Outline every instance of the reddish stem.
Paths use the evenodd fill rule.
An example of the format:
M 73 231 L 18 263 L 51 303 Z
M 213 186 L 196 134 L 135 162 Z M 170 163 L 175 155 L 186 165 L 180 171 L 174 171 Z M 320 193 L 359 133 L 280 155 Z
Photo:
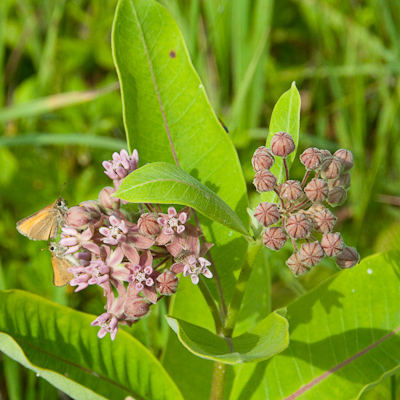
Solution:
M 285 168 L 286 176 L 286 180 L 289 180 L 289 172 L 287 162 L 285 157 L 283 160 Z
M 305 185 L 309 176 L 311 171 L 309 169 L 305 174 L 301 184 L 301 186 L 303 189 Z

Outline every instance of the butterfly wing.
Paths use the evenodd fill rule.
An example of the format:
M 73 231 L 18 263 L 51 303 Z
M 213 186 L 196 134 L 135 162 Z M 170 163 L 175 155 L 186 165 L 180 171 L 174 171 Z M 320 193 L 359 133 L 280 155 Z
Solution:
M 58 233 L 58 227 L 67 209 L 64 199 L 60 198 L 53 203 L 33 214 L 17 222 L 17 231 L 33 240 L 45 240 L 54 239 Z
M 52 259 L 53 273 L 53 282 L 55 286 L 59 287 L 63 286 L 67 284 L 74 278 L 73 274 L 66 270 L 69 268 L 74 267 L 74 264 L 66 258 L 53 255 Z

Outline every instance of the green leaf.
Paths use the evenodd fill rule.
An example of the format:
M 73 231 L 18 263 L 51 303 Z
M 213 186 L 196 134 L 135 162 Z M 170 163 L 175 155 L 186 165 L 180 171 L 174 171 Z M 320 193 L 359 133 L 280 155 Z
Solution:
M 176 23 L 164 7 L 154 0 L 120 0 L 116 13 L 113 30 L 113 53 L 121 85 L 125 126 L 129 148 L 138 150 L 141 164 L 162 161 L 176 164 L 176 158 L 180 167 L 216 193 L 232 208 L 248 229 L 248 216 L 246 212 L 248 202 L 245 182 L 236 151 L 229 137 L 218 120 L 208 100 L 203 86 L 191 62 L 181 33 Z M 247 241 L 239 234 L 219 224 L 199 216 L 203 231 L 207 240 L 217 245 L 210 251 L 220 278 L 225 297 L 229 300 L 247 249 Z M 217 298 L 214 281 L 208 281 L 212 294 Z
M 200 357 L 228 364 L 235 364 L 249 362 L 256 362 L 268 359 L 282 351 L 287 347 L 289 342 L 288 335 L 288 323 L 279 310 L 272 313 L 255 327 L 249 331 L 232 339 L 230 344 L 226 339 L 203 328 L 185 321 L 167 316 L 167 320 L 172 329 L 176 332 L 182 344 L 190 351 Z
M 96 318 L 53 303 L 31 294 L 19 291 L 0 291 L 0 349 L 6 354 L 41 376 L 73 398 L 86 399 L 98 398 L 119 399 L 129 396 L 139 399 L 183 399 L 174 383 L 159 363 L 144 346 L 125 331 L 120 330 L 115 341 L 111 342 L 109 338 L 97 339 L 97 329 L 89 325 Z
M 244 235 L 250 236 L 243 224 L 235 212 L 217 195 L 207 187 L 179 167 L 169 163 L 161 162 L 148 164 L 134 171 L 125 178 L 122 183 L 115 196 L 133 203 L 146 203 L 179 204 L 190 206 L 212 220 L 217 222 Z
M 294 82 L 293 81 L 291 88 L 280 97 L 273 110 L 270 123 L 269 134 L 266 143 L 266 147 L 270 148 L 272 137 L 278 132 L 283 131 L 289 133 L 293 138 L 297 149 L 299 141 L 300 115 L 300 111 L 301 101 L 299 92 Z M 277 177 L 277 182 L 280 183 L 286 180 L 284 164 L 281 157 L 275 157 L 275 162 L 270 171 Z M 260 195 L 263 202 L 277 202 L 277 197 L 274 192 L 265 192 Z M 288 169 L 292 164 L 296 155 L 296 150 L 287 157 Z
M 231 392 L 231 399 L 273 400 L 290 399 L 339 399 L 344 400 L 357 399 L 364 391 L 397 371 L 400 365 L 400 315 L 399 311 L 400 299 L 400 251 L 375 255 L 366 259 L 359 265 L 350 270 L 342 271 L 288 306 L 287 317 L 289 321 L 290 343 L 288 348 L 268 362 L 244 366 L 236 371 L 237 377 Z

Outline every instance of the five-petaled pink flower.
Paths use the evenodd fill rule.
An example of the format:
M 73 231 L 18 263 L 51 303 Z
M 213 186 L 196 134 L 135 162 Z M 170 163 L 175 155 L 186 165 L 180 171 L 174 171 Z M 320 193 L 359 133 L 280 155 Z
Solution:
M 208 260 L 203 257 L 213 245 L 212 243 L 203 243 L 200 247 L 200 242 L 199 237 L 189 236 L 187 238 L 177 237 L 174 242 L 166 246 L 169 252 L 175 257 L 178 262 L 172 265 L 170 270 L 176 274 L 182 272 L 185 277 L 190 275 L 193 284 L 198 284 L 199 280 L 199 275 L 202 274 L 207 278 L 212 278 L 213 274 L 208 268 L 211 264 Z
M 152 266 L 153 258 L 150 251 L 146 250 L 147 251 L 143 252 L 138 263 L 133 265 L 131 264 L 129 267 L 132 273 L 128 276 L 127 280 L 129 283 L 128 290 L 130 295 L 137 295 L 140 291 L 147 299 L 154 304 L 157 302 L 157 293 L 155 285 L 155 280 L 160 273 L 153 270 Z

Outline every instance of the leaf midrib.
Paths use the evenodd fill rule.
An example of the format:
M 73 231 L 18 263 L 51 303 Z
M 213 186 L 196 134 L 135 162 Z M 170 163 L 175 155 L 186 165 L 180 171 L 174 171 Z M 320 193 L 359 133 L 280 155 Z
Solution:
M 132 1 L 130 1 L 135 17 L 136 21 L 140 34 L 143 47 L 148 63 L 150 72 L 159 104 L 161 113 L 164 121 L 164 125 L 170 145 L 172 154 L 174 158 L 176 165 L 179 166 L 179 162 L 176 154 L 169 127 L 167 119 L 160 94 L 156 80 L 152 63 L 147 46 L 141 24 L 140 24 L 138 16 L 136 11 L 135 6 Z

